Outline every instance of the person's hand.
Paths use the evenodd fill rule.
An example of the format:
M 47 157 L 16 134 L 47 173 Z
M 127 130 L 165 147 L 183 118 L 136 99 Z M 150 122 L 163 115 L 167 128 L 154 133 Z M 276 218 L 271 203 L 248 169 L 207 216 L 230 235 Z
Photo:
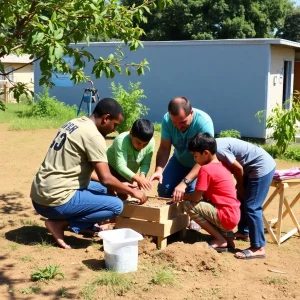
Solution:
M 118 199 L 119 198 L 123 201 L 127 200 L 128 199 L 128 195 L 127 194 L 119 193 L 117 195 Z
M 126 182 L 122 182 L 123 184 L 133 189 L 134 189 L 138 188 L 137 184 L 134 182 L 135 183 Z
M 160 171 L 156 171 L 155 174 L 154 172 L 150 178 L 150 182 L 152 182 L 154 180 L 158 180 L 161 185 L 163 177 L 162 174 L 162 172 Z
M 138 180 L 137 178 L 137 183 L 140 189 L 151 190 L 152 186 L 152 184 L 149 179 L 144 176 L 139 176 Z
M 134 198 L 138 199 L 139 200 L 141 201 L 139 203 L 140 205 L 145 203 L 147 201 L 147 197 L 143 191 L 139 190 L 134 190 L 131 196 Z
M 180 182 L 175 188 L 172 195 L 173 201 L 174 202 L 176 203 L 182 201 L 186 190 L 187 185 L 183 182 Z

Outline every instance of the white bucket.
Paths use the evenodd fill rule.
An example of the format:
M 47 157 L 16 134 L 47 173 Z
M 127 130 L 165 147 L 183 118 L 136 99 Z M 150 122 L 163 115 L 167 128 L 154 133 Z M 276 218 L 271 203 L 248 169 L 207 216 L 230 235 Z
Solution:
M 98 234 L 103 240 L 104 249 L 105 255 L 105 266 L 110 270 L 115 271 L 119 273 L 124 273 L 133 272 L 137 271 L 138 261 L 138 241 L 143 239 L 142 235 L 131 229 L 126 228 L 112 230 L 102 231 Z

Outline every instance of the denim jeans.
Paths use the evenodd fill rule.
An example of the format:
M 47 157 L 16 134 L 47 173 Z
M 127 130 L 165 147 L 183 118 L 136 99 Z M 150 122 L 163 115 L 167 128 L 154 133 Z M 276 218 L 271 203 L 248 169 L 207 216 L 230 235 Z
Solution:
M 72 198 L 66 203 L 62 205 L 53 207 L 46 207 L 38 204 L 32 201 L 35 209 L 43 217 L 55 220 L 65 220 L 68 222 L 69 226 L 73 232 L 78 233 L 82 230 L 88 228 L 93 227 L 94 224 L 117 216 L 123 211 L 123 203 L 119 198 L 107 195 L 106 193 L 107 189 L 98 182 L 91 181 L 87 189 L 83 189 L 77 190 Z
M 239 198 L 241 205 L 241 219 L 238 225 L 238 232 L 244 235 L 249 236 L 251 245 L 251 247 L 256 248 L 264 247 L 266 243 L 264 235 L 264 226 L 262 214 L 262 206 L 268 193 L 270 185 L 272 181 L 275 170 L 274 168 L 270 173 L 262 177 L 258 178 L 251 178 L 245 177 L 244 179 L 245 195 L 244 199 Z
M 158 184 L 158 193 L 159 197 L 165 197 L 167 198 L 171 197 L 175 188 L 182 180 L 192 169 L 181 164 L 174 155 L 173 155 L 169 161 L 163 172 L 163 177 L 162 184 Z M 197 178 L 186 188 L 186 193 L 190 193 L 194 191 L 197 179 Z

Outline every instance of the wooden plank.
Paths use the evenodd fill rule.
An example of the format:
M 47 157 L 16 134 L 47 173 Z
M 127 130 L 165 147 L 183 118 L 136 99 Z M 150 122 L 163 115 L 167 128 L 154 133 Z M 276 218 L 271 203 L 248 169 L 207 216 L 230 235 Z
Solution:
M 164 221 L 163 223 L 153 222 L 144 220 L 129 218 L 118 216 L 116 219 L 116 228 L 130 228 L 142 234 L 161 237 L 166 237 L 176 232 L 184 229 L 188 226 L 189 222 L 189 216 L 185 214 L 181 214 L 172 219 Z
M 184 208 L 183 209 L 184 205 L 183 202 L 179 202 L 181 203 L 177 203 L 167 204 L 163 206 L 159 207 L 152 207 L 140 205 L 132 204 L 124 204 L 124 207 L 122 212 L 119 216 L 130 218 L 139 219 L 157 222 L 162 222 L 175 217 L 179 214 L 183 212 Z
M 162 250 L 166 248 L 167 246 L 167 238 L 159 237 L 157 239 L 157 248 Z

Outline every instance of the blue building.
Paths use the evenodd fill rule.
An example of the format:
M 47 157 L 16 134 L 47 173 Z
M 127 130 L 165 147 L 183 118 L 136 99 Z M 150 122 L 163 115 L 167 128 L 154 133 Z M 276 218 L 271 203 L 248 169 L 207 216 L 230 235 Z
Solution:
M 150 108 L 147 118 L 156 122 L 161 122 L 162 116 L 167 110 L 167 105 L 171 98 L 178 96 L 184 96 L 191 100 L 192 106 L 207 112 L 213 119 L 216 133 L 228 129 L 237 129 L 243 136 L 266 139 L 268 135 L 265 128 L 265 121 L 259 122 L 255 115 L 258 111 L 265 110 L 267 115 L 277 103 L 282 104 L 293 95 L 294 86 L 300 90 L 300 43 L 279 39 L 243 39 L 239 40 L 185 41 L 155 42 L 144 42 L 144 47 L 132 53 L 124 44 L 122 50 L 125 55 L 124 62 L 139 62 L 146 58 L 149 63 L 150 69 L 145 71 L 145 75 L 139 76 L 132 72 L 132 76 L 118 75 L 113 79 L 114 83 L 120 83 L 127 89 L 129 81 L 135 82 L 140 81 L 148 99 L 142 99 L 142 103 Z M 56 86 L 49 92 L 60 100 L 70 104 L 79 104 L 84 90 L 89 84 L 82 84 L 71 86 Z M 111 53 L 115 52 L 120 43 L 91 43 L 88 50 L 96 57 L 106 57 Z M 91 77 L 102 98 L 111 96 L 110 84 L 112 80 L 107 78 L 95 79 L 92 75 Z M 35 92 L 39 93 L 44 88 L 38 85 L 40 75 L 39 64 L 35 63 Z M 91 74 L 92 64 L 87 64 L 85 71 L 87 75 Z M 76 47 L 87 47 L 84 43 Z

